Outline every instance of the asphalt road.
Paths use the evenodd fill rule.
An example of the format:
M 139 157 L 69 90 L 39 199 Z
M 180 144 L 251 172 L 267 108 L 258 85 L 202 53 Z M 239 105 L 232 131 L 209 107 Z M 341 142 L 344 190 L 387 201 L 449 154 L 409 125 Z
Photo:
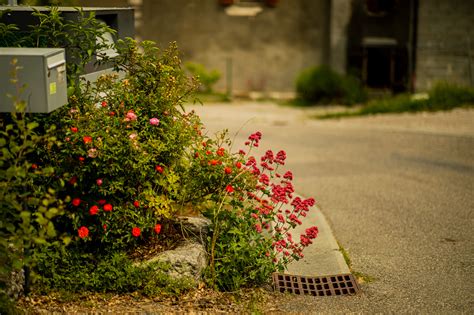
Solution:
M 238 150 L 249 133 L 259 130 L 263 133 L 261 149 L 286 150 L 288 157 L 286 166 L 294 172 L 296 191 L 305 196 L 313 196 L 330 222 L 336 238 L 349 253 L 353 270 L 369 276 L 375 280 L 362 284 L 363 294 L 352 297 L 335 297 L 285 296 L 275 310 L 284 312 L 337 313 L 359 312 L 366 313 L 474 313 L 474 110 L 461 110 L 445 113 L 406 115 L 395 115 L 327 121 L 321 121 L 307 118 L 313 112 L 276 106 L 272 104 L 256 103 L 250 104 L 193 105 L 207 127 L 209 134 L 227 127 L 232 137 L 236 133 L 234 149 Z

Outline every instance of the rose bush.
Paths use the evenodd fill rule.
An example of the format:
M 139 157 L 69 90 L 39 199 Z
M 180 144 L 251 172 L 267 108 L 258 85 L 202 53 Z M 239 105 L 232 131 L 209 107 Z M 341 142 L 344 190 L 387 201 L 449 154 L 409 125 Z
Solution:
M 135 244 L 136 240 L 156 234 L 156 225 L 172 218 L 182 200 L 180 188 L 184 180 L 182 169 L 186 167 L 186 153 L 191 145 L 202 138 L 199 134 L 200 122 L 193 113 L 186 113 L 179 107 L 194 87 L 181 70 L 176 48 L 173 44 L 168 50 L 161 52 L 150 42 L 144 42 L 139 45 L 131 39 L 117 46 L 120 56 L 115 62 L 116 69 L 126 71 L 123 79 L 113 75 L 100 77 L 96 83 L 84 86 L 80 96 L 71 96 L 68 106 L 54 114 L 53 120 L 60 121 L 62 145 L 60 151 L 44 150 L 44 162 L 51 161 L 61 176 L 67 183 L 62 195 L 72 197 L 62 226 L 67 230 L 74 230 L 77 237 L 87 242 L 92 242 L 91 247 L 101 246 L 124 247 Z

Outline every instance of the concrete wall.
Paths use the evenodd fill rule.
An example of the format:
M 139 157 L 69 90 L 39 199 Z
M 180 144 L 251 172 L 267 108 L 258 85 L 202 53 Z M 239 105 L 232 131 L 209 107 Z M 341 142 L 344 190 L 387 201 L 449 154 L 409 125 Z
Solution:
M 280 1 L 276 8 L 266 8 L 255 17 L 240 17 L 227 15 L 217 0 L 143 0 L 143 15 L 144 27 L 142 31 L 143 38 L 156 41 L 163 47 L 175 40 L 183 54 L 183 61 L 190 60 L 204 64 L 206 67 L 218 69 L 224 76 L 217 86 L 219 90 L 226 90 L 226 60 L 232 60 L 233 67 L 232 78 L 234 92 L 263 91 L 279 91 L 290 92 L 294 91 L 294 81 L 298 73 L 306 67 L 328 62 L 329 56 L 329 20 L 330 0 L 302 0 Z
M 437 81 L 442 80 L 467 85 L 473 86 L 474 83 L 472 77 L 474 69 L 474 1 L 470 0 L 419 0 L 417 39 L 416 80 L 416 90 L 421 91 L 427 90 Z M 469 61 L 469 38 L 470 42 L 471 65 Z

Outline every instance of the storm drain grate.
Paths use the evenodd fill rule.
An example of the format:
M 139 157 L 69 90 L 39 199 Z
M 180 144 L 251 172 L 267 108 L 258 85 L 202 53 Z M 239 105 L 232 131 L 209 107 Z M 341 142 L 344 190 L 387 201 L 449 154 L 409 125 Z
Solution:
M 327 296 L 350 295 L 354 295 L 360 292 L 360 288 L 355 278 L 352 274 L 346 274 L 327 276 L 316 277 L 293 275 L 274 273 L 273 276 L 273 282 L 276 291 L 283 293 L 285 292 L 297 294 L 306 294 L 316 296 Z

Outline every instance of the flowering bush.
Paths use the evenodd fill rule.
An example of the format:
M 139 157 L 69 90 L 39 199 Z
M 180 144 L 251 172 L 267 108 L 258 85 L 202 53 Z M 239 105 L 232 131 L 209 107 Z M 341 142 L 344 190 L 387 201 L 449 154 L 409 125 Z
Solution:
M 317 237 L 318 229 L 314 226 L 307 229 L 298 239 L 294 239 L 291 231 L 300 224 L 316 201 L 312 198 L 304 199 L 294 196 L 293 175 L 290 171 L 282 172 L 281 167 L 285 165 L 286 154 L 283 150 L 275 153 L 269 149 L 258 161 L 251 153 L 253 147 L 258 147 L 262 136 L 259 131 L 250 136 L 246 143 L 247 151 L 241 150 L 233 155 L 221 146 L 225 139 L 225 135 L 221 135 L 221 142 L 208 141 L 203 143 L 201 149 L 195 152 L 195 166 L 189 169 L 198 171 L 195 175 L 198 183 L 203 183 L 202 190 L 209 193 L 212 202 L 205 212 L 212 222 L 212 234 L 209 241 L 210 265 L 208 271 L 208 279 L 211 284 L 223 290 L 235 290 L 242 286 L 255 285 L 267 281 L 270 274 L 276 270 L 283 270 L 291 261 L 303 258 L 303 249 L 312 243 L 313 239 Z
M 181 201 L 181 186 L 185 152 L 190 145 L 200 139 L 198 131 L 200 124 L 198 118 L 191 113 L 187 114 L 179 108 L 185 97 L 193 88 L 180 69 L 175 45 L 160 54 L 152 42 L 143 42 L 140 48 L 133 40 L 119 43 L 118 49 L 121 57 L 116 61 L 116 67 L 127 72 L 125 79 L 119 79 L 115 76 L 101 76 L 95 84 L 84 87 L 80 96 L 71 96 L 69 106 L 55 114 L 54 119 L 61 121 L 63 144 L 60 151 L 45 151 L 46 159 L 54 162 L 56 168 L 62 170 L 61 176 L 67 183 L 63 194 L 71 196 L 71 202 L 67 208 L 67 216 L 70 220 L 65 220 L 65 229 L 75 230 L 76 237 L 85 241 L 92 241 L 94 247 L 100 244 L 121 247 L 133 244 L 138 240 L 160 233 L 156 226 L 172 217 Z

